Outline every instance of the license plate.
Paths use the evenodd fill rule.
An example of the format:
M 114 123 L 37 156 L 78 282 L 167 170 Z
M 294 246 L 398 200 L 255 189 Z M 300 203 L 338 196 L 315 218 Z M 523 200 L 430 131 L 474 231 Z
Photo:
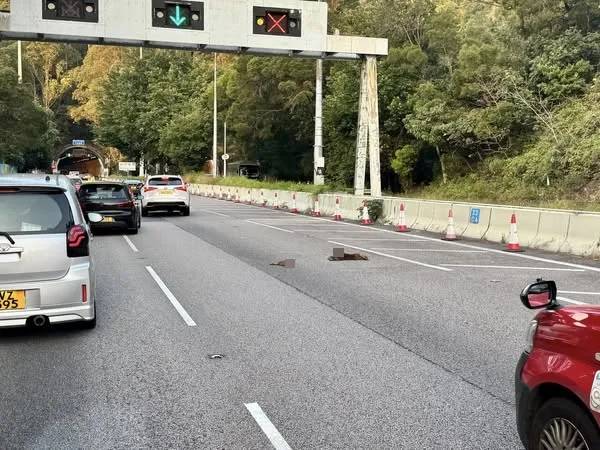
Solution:
M 25 309 L 26 305 L 26 298 L 25 291 L 0 291 L 0 311 L 5 310 L 20 310 Z
M 161 190 L 160 193 L 162 195 L 172 195 L 172 191 L 170 190 Z
M 102 222 L 107 223 L 113 223 L 115 221 L 113 217 L 103 217 Z

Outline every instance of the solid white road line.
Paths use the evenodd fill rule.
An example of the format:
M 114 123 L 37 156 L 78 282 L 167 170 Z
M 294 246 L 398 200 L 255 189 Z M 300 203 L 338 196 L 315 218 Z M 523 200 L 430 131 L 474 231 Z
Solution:
M 420 266 L 434 269 L 442 271 L 450 272 L 453 270 L 448 268 L 424 263 L 417 261 L 392 255 L 368 249 L 338 242 L 334 241 L 327 241 L 330 243 L 370 253 L 380 256 L 405 262 Z
M 408 242 L 415 243 L 419 242 L 419 240 L 413 239 L 396 239 L 374 238 L 341 238 L 340 240 L 362 241 L 382 241 L 403 242 Z
M 123 237 L 124 239 L 132 250 L 132 251 L 138 253 L 136 252 L 140 252 L 139 251 L 135 245 L 133 243 L 129 237 L 125 235 L 123 235 Z
M 357 231 L 351 230 L 334 230 L 330 229 L 293 229 L 294 232 L 321 233 L 353 233 L 357 234 L 366 233 L 376 233 L 376 231 L 372 230 Z M 347 239 L 351 239 L 353 238 L 349 238 Z
M 245 406 L 273 446 L 277 450 L 291 450 L 291 448 L 264 412 L 258 403 L 248 403 L 250 404 L 245 404 Z
M 592 292 L 572 291 L 566 291 L 560 290 L 559 293 L 562 294 L 584 295 L 599 296 L 600 296 L 600 292 Z
M 403 248 L 372 248 L 372 250 L 395 251 L 402 251 L 431 252 L 454 253 L 486 253 L 486 251 L 480 250 L 459 250 L 437 249 L 425 249 Z
M 573 304 L 578 305 L 586 305 L 586 303 L 574 300 L 560 296 L 556 296 L 558 300 Z
M 179 302 L 162 280 L 154 270 L 151 266 L 146 266 L 146 269 L 177 311 L 189 327 L 195 327 L 196 324 Z
M 473 268 L 496 269 L 503 269 L 526 270 L 551 271 L 579 272 L 585 272 L 585 270 L 581 269 L 552 268 L 544 267 L 517 266 L 509 266 L 487 265 L 463 264 L 441 264 L 441 266 L 448 267 L 456 267 Z
M 219 216 L 229 218 L 231 218 L 231 216 L 215 211 L 211 210 L 201 209 L 196 209 L 196 211 L 203 212 Z
M 293 231 L 265 224 L 258 223 L 251 220 L 246 220 L 247 223 L 250 223 L 256 225 L 273 229 L 281 231 L 288 233 L 293 233 Z

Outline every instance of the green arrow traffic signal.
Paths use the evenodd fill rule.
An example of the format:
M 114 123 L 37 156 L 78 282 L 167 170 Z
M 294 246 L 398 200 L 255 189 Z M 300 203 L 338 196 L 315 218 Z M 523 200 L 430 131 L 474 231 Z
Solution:
M 182 15 L 181 6 L 176 4 L 175 9 L 175 16 L 169 14 L 169 18 L 174 25 L 178 27 L 180 27 L 185 24 L 187 18 L 185 14 Z

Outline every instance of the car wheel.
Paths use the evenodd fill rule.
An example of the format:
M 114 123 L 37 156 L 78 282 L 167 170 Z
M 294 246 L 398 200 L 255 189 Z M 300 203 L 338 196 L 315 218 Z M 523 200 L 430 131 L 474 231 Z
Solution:
M 569 399 L 561 398 L 554 398 L 544 403 L 534 417 L 531 429 L 528 448 L 532 450 L 542 450 L 556 448 L 568 450 L 589 450 L 600 448 L 600 432 L 587 411 Z
M 185 207 L 182 211 L 183 216 L 190 216 L 190 207 L 188 206 L 189 207 Z
M 147 217 L 148 215 L 148 209 L 146 208 L 142 208 L 142 215 L 143 217 Z

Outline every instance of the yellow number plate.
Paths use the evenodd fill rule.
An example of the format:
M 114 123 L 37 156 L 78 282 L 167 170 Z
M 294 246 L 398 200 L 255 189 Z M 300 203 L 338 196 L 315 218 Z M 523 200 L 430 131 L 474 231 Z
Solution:
M 25 309 L 26 305 L 26 296 L 25 291 L 0 291 L 0 311 L 5 310 L 14 310 Z
M 164 189 L 166 190 L 161 190 L 160 193 L 162 195 L 172 195 L 172 191 L 169 189 Z
M 102 222 L 107 223 L 112 223 L 114 222 L 114 218 L 112 217 L 103 217 Z

